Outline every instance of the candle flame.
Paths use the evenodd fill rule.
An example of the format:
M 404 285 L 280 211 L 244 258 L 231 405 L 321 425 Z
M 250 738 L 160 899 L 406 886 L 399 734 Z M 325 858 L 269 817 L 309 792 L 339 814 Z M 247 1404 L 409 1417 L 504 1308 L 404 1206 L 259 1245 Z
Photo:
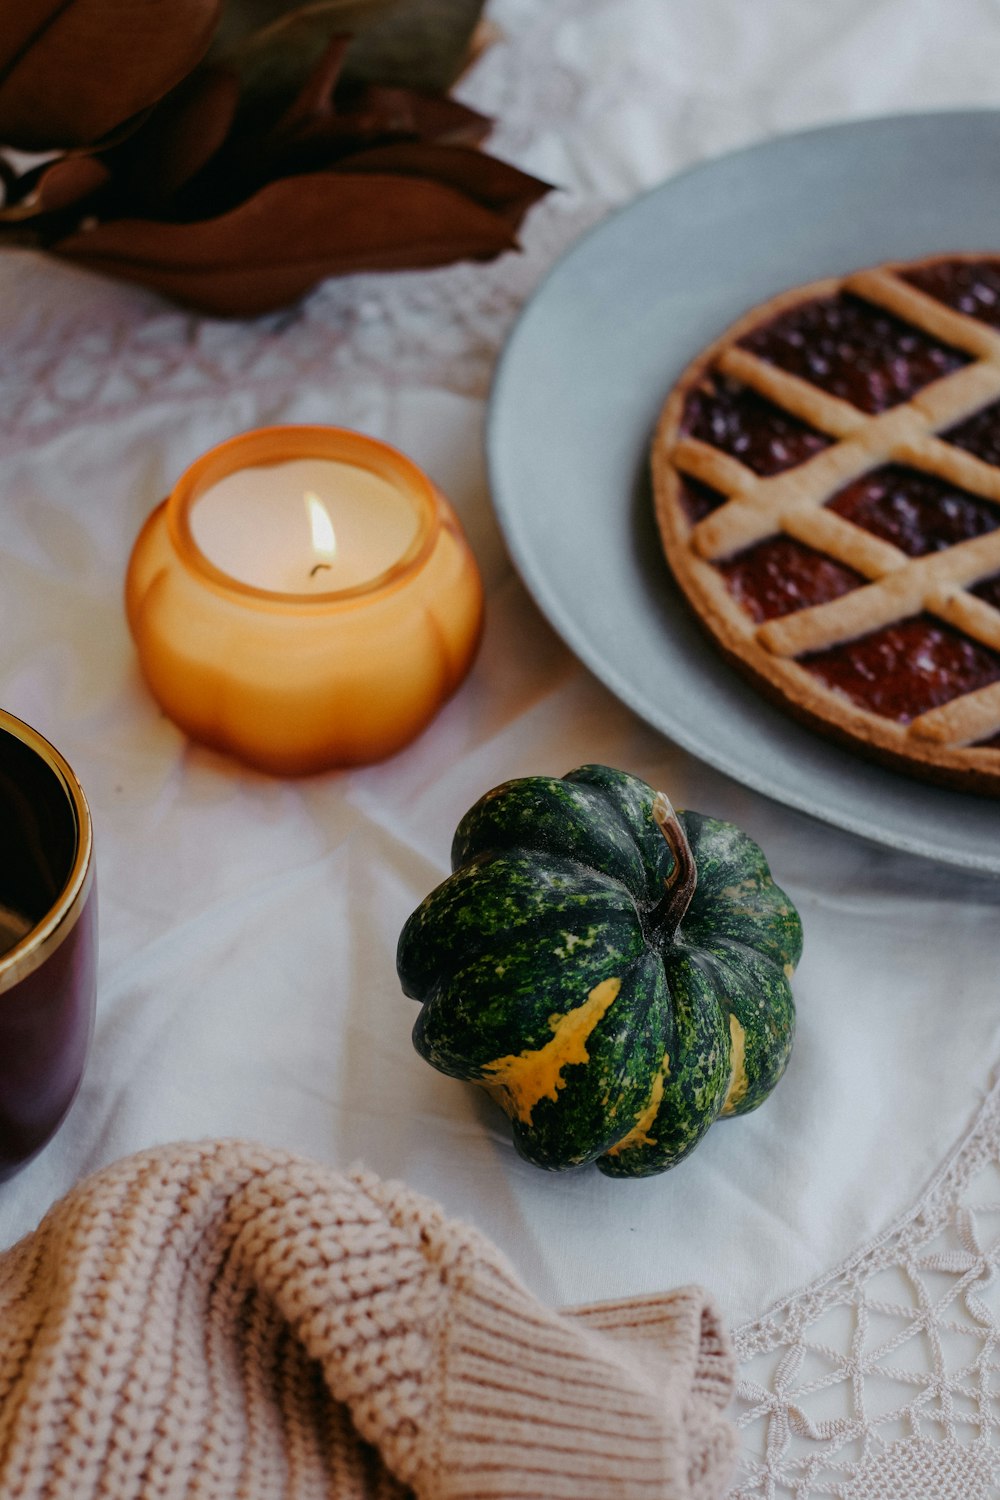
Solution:
M 313 549 L 318 559 L 325 562 L 333 561 L 336 551 L 336 540 L 334 528 L 329 513 L 321 500 L 314 492 L 306 491 L 303 496 L 310 524 Z

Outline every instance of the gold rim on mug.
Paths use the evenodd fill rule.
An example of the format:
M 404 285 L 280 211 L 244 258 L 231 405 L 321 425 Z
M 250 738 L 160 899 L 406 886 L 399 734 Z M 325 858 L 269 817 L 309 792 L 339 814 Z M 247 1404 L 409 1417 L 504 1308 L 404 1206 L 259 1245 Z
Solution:
M 60 945 L 72 931 L 84 907 L 93 882 L 93 832 L 90 810 L 81 784 L 66 760 L 42 735 L 8 712 L 0 709 L 0 733 L 7 733 L 34 752 L 53 774 L 65 795 L 74 826 L 76 847 L 71 868 L 57 899 L 48 911 L 17 944 L 0 957 L 0 994 L 11 988 L 40 966 Z

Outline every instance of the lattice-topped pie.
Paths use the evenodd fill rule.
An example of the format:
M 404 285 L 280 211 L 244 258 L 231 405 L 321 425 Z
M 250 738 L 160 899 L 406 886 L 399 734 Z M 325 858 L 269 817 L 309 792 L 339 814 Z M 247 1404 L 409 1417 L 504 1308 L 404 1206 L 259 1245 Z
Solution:
M 1000 254 L 952 256 L 867 270 L 788 291 L 749 313 L 689 366 L 667 401 L 658 424 L 652 461 L 657 518 L 667 559 L 688 599 L 726 654 L 796 715 L 857 748 L 915 774 L 976 791 L 1000 794 Z

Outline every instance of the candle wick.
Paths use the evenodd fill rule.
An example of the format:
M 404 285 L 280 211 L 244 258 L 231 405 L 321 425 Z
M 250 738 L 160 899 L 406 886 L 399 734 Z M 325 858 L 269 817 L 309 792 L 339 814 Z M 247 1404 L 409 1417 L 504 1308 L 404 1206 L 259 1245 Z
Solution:
M 317 562 L 310 571 L 309 577 L 313 577 L 321 570 L 331 571 L 331 565 L 323 562 Z

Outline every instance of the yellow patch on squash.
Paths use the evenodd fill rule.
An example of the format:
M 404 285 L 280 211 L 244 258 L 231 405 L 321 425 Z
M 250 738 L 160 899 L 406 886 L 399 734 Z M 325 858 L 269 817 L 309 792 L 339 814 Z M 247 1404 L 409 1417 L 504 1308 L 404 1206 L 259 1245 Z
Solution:
M 734 913 L 751 919 L 757 917 L 760 893 L 759 881 L 751 877 L 746 877 L 738 882 L 720 889 L 718 897 L 732 907 Z
M 615 977 L 602 981 L 590 991 L 585 1002 L 563 1015 L 555 1014 L 548 1018 L 553 1038 L 540 1048 L 502 1057 L 486 1065 L 482 1081 L 490 1093 L 508 1114 L 529 1126 L 534 1108 L 544 1098 L 556 1103 L 559 1089 L 566 1085 L 562 1073 L 565 1067 L 590 1061 L 586 1043 L 594 1029 L 616 998 L 621 988 L 622 979 Z
M 636 1118 L 636 1122 L 630 1131 L 604 1154 L 614 1157 L 627 1150 L 647 1145 L 656 1145 L 655 1141 L 648 1133 L 655 1120 L 662 1102 L 665 1082 L 669 1074 L 670 1063 L 669 1054 L 665 1053 L 661 1066 L 655 1077 L 649 1099 L 643 1110 Z
M 730 1013 L 731 1067 L 730 1081 L 721 1111 L 722 1116 L 732 1114 L 746 1094 L 749 1084 L 745 1068 L 745 1029 L 735 1015 Z

